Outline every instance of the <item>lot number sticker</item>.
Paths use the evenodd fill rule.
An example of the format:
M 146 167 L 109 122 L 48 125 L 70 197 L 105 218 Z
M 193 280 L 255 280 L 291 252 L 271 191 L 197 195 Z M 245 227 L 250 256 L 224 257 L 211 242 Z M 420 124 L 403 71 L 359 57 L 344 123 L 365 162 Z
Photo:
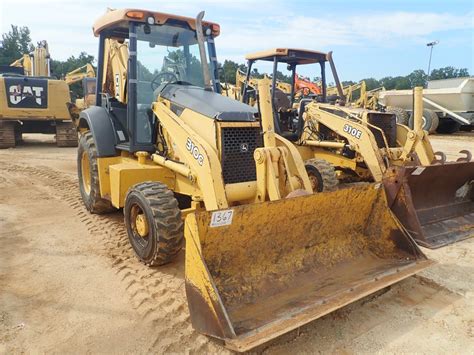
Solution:
M 212 213 L 211 221 L 210 226 L 213 227 L 218 227 L 232 224 L 233 212 L 233 210 L 229 209 L 230 210 L 217 211 Z

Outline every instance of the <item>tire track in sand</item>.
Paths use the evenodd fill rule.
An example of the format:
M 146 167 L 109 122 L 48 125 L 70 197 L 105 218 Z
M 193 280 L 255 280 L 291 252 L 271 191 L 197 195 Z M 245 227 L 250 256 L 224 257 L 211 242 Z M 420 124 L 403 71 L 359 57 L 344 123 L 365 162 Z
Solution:
M 192 327 L 188 310 L 184 287 L 184 252 L 180 254 L 175 262 L 161 267 L 146 267 L 136 258 L 130 245 L 121 213 L 114 213 L 106 215 L 94 215 L 89 213 L 83 205 L 78 186 L 78 181 L 73 177 L 47 167 L 41 166 L 33 167 L 2 161 L 4 171 L 41 179 L 56 191 L 56 197 L 66 202 L 77 214 L 79 220 L 84 223 L 89 233 L 98 239 L 97 250 L 110 257 L 112 266 L 121 280 L 134 308 L 144 319 L 152 324 L 155 330 L 156 338 L 150 342 L 149 351 L 158 352 L 181 352 L 185 351 L 191 353 L 228 352 L 224 348 L 214 342 L 209 338 L 196 332 Z

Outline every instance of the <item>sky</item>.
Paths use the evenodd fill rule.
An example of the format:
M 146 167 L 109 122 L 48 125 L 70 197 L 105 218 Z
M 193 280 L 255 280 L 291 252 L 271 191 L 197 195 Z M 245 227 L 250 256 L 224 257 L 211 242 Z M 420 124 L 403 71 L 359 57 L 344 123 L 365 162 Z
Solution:
M 84 51 L 96 56 L 98 40 L 92 35 L 92 24 L 108 8 L 139 8 L 194 17 L 201 9 L 206 11 L 205 19 L 219 23 L 221 27 L 221 35 L 216 39 L 217 53 L 220 63 L 227 59 L 243 63 L 246 53 L 277 47 L 291 47 L 333 52 L 333 56 L 341 80 L 358 80 L 363 78 L 405 75 L 416 69 L 427 70 L 430 51 L 426 44 L 435 40 L 440 42 L 434 47 L 431 68 L 450 66 L 469 69 L 470 74 L 474 75 L 474 0 L 405 0 L 309 1 L 224 0 L 124 1 L 22 0 L 0 0 L 0 28 L 2 33 L 7 32 L 12 24 L 30 27 L 33 42 L 47 39 L 52 58 L 63 60 Z

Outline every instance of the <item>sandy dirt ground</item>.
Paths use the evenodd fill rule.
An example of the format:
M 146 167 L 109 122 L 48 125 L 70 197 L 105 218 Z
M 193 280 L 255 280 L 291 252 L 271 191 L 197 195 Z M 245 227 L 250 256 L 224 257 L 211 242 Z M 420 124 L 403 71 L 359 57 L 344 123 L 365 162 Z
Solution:
M 158 268 L 148 268 L 139 263 L 130 249 L 120 212 L 105 216 L 90 215 L 82 205 L 76 183 L 76 148 L 56 148 L 52 136 L 26 135 L 24 144 L 18 148 L 0 151 L 0 353 L 228 353 L 221 345 L 194 331 L 191 325 L 185 297 L 183 254 L 171 265 Z M 437 264 L 419 274 L 343 308 L 279 338 L 256 350 L 267 354 L 306 353 L 375 353 L 474 354 L 474 238 L 434 251 L 423 249 Z M 462 133 L 449 136 L 435 136 L 431 139 L 436 150 L 446 151 L 448 160 L 456 160 L 460 149 L 469 149 L 474 152 L 474 134 Z

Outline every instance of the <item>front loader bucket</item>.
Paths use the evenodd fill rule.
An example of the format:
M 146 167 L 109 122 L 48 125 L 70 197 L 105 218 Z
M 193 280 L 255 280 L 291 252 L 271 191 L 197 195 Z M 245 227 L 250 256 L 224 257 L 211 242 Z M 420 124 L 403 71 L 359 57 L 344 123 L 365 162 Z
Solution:
M 434 165 L 423 167 L 396 167 L 390 168 L 384 181 L 390 207 L 395 214 L 419 245 L 430 248 L 438 248 L 458 241 L 474 235 L 474 162 L 453 162 L 440 165 Z
M 270 202 L 244 205 L 213 212 L 197 212 L 187 216 L 185 228 L 186 246 L 186 292 L 193 326 L 200 332 L 223 340 L 233 350 L 246 351 L 411 275 L 427 267 L 430 263 L 394 217 L 387 205 L 385 194 L 379 184 L 368 184 L 351 188 Z

